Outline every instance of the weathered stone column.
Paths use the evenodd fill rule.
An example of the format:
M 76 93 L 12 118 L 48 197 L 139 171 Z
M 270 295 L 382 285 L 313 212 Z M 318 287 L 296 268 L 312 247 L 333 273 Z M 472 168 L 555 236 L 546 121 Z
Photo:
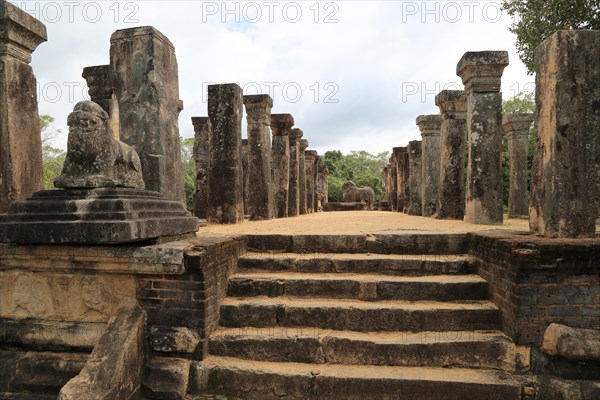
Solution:
M 289 176 L 290 178 L 290 155 L 289 136 L 291 128 L 294 124 L 294 120 L 291 114 L 273 114 L 271 117 L 271 128 L 273 136 L 272 149 L 272 163 L 274 194 L 274 209 L 276 218 L 284 218 L 288 216 Z
M 304 139 L 300 139 L 299 164 L 299 194 L 300 210 L 300 214 L 303 215 L 307 213 L 307 192 L 306 183 L 307 185 L 306 176 L 306 167 L 305 152 L 309 145 L 308 140 Z
M 321 204 L 321 208 L 324 208 L 325 204 L 327 204 L 328 200 L 328 183 L 327 178 L 329 174 L 329 171 L 326 165 L 319 163 L 318 166 L 318 186 L 317 191 L 319 195 L 319 200 Z
M 600 72 L 598 53 L 600 46 L 600 31 L 558 31 L 548 38 L 536 48 L 536 147 L 531 183 L 531 205 L 529 211 L 530 229 L 535 233 L 548 236 L 569 237 L 594 237 L 596 219 L 600 210 L 600 115 L 599 106 L 600 90 L 599 86 Z
M 300 155 L 299 156 L 300 148 L 300 140 L 303 136 L 303 132 L 300 128 L 295 128 L 290 131 L 289 139 L 290 149 L 290 167 L 289 184 L 288 207 L 288 215 L 290 217 L 299 215 L 300 207 L 299 175 Z
M 39 44 L 47 40 L 46 26 L 11 3 L 0 1 L 0 141 L 0 213 L 5 213 L 10 203 L 15 201 L 24 200 L 34 193 L 44 188 L 44 182 L 40 128 L 35 77 L 30 63 L 32 54 Z
M 169 199 L 185 203 L 184 178 L 183 164 L 181 160 L 178 120 L 180 104 L 178 82 L 178 69 L 174 46 L 167 37 L 152 27 L 140 27 L 116 31 L 111 37 L 110 58 L 113 91 L 119 106 L 120 139 L 131 146 L 138 152 L 141 162 L 146 189 L 160 192 Z
M 390 203 L 391 192 L 390 187 L 391 182 L 390 175 L 390 171 L 391 167 L 389 163 L 383 169 L 384 180 L 385 198 L 388 203 L 388 207 Z
M 422 142 L 422 215 L 429 217 L 434 215 L 437 209 L 438 195 L 440 176 L 440 130 L 442 119 L 441 115 L 422 115 L 417 117 L 416 123 L 421 132 Z
M 509 63 L 507 51 L 466 52 L 457 65 L 456 71 L 463 81 L 467 95 L 468 162 L 467 173 L 467 187 L 465 211 L 465 222 L 480 224 L 503 224 L 503 201 L 502 190 L 503 186 L 501 157 L 503 132 L 502 125 L 502 113 L 501 77 L 504 69 Z
M 243 194 L 244 214 L 245 216 L 249 215 L 248 205 L 249 187 L 249 148 L 248 139 L 242 139 L 242 148 L 241 152 L 242 158 L 241 157 L 242 163 L 243 185 Z
M 195 179 L 194 208 L 194 215 L 199 218 L 206 219 L 207 217 L 208 198 L 209 190 L 208 183 L 210 167 L 211 137 L 211 127 L 209 117 L 192 117 L 192 122 L 195 134 L 194 139 L 193 155 L 195 163 L 195 170 L 196 174 Z
M 406 147 L 407 151 L 402 154 L 403 160 L 402 166 L 403 170 L 402 172 L 403 176 L 403 188 L 400 189 L 403 190 L 404 196 L 405 201 L 403 210 L 398 210 L 408 214 L 410 202 L 410 175 L 409 168 L 410 164 L 409 159 L 409 152 L 410 150 L 408 146 Z
M 98 66 L 91 66 L 83 68 L 82 76 L 86 81 L 88 88 L 88 92 L 90 100 L 100 105 L 109 116 L 109 123 L 115 139 L 120 140 L 120 132 L 118 103 L 113 94 L 111 72 L 110 65 L 102 65 Z
M 396 175 L 396 210 L 393 211 L 403 212 L 405 205 L 406 200 L 404 190 L 404 177 L 403 172 L 404 155 L 407 151 L 407 147 L 393 147 L 393 154 L 395 159 L 396 169 L 395 167 Z
M 249 147 L 248 186 L 248 212 L 251 220 L 267 220 L 273 218 L 273 185 L 271 169 L 271 110 L 273 103 L 270 95 L 248 95 L 243 97 L 246 110 L 248 127 L 247 131 Z
M 435 217 L 441 219 L 463 219 L 465 210 L 465 186 L 464 182 L 467 135 L 466 115 L 467 99 L 466 92 L 458 90 L 442 90 L 435 98 L 436 104 L 439 108 L 442 115 L 440 142 L 440 178 L 438 194 L 438 205 Z
M 410 215 L 422 215 L 422 145 L 421 141 L 410 141 L 408 146 L 409 162 L 409 190 L 410 194 L 409 199 L 409 207 L 407 213 Z
M 316 212 L 320 211 L 318 205 L 319 204 L 318 193 L 319 181 L 320 177 L 318 173 L 318 166 L 320 159 L 320 157 L 316 151 L 315 152 L 315 160 L 313 169 L 314 171 L 313 180 L 314 184 L 313 197 L 313 208 L 314 212 Z
M 208 111 L 211 127 L 211 145 L 209 183 L 209 197 L 207 215 L 208 222 L 214 223 L 229 224 L 241 222 L 244 218 L 243 195 L 242 146 L 241 136 L 243 107 L 242 90 L 236 83 L 232 84 L 208 85 Z
M 317 211 L 314 206 L 315 202 L 314 200 L 315 196 L 315 165 L 317 157 L 317 152 L 313 150 L 305 150 L 306 170 L 306 177 L 307 209 L 307 213 L 312 213 Z
M 508 210 L 508 218 L 528 216 L 529 210 L 529 192 L 527 186 L 527 161 L 529 142 L 529 131 L 534 118 L 532 113 L 525 114 L 511 114 L 503 116 L 503 126 L 508 144 L 509 158 L 509 187 Z
M 391 211 L 396 212 L 398 209 L 398 189 L 397 185 L 398 181 L 397 176 L 398 171 L 396 155 L 392 149 L 392 154 L 389 160 L 390 168 L 389 173 L 390 171 L 390 207 Z

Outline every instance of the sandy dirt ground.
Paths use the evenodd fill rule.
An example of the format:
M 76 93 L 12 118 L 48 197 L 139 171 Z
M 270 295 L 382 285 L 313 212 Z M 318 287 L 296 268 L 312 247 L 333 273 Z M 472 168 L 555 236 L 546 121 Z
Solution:
M 282 219 L 275 219 L 267 221 L 245 221 L 239 224 L 229 225 L 216 225 L 210 224 L 199 229 L 198 235 L 267 234 L 352 234 L 369 233 L 386 230 L 403 231 L 456 232 L 467 232 L 483 230 L 498 229 L 525 231 L 529 230 L 528 219 L 511 219 L 505 220 L 503 225 L 476 225 L 454 220 L 439 220 L 427 217 L 411 216 L 401 213 L 385 211 L 343 211 L 339 212 L 323 212 Z

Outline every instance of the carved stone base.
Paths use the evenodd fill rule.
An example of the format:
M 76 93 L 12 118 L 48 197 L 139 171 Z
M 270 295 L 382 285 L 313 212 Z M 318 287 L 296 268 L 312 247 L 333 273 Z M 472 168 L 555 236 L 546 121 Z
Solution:
M 199 223 L 179 202 L 167 200 L 159 192 L 122 188 L 101 188 L 87 190 L 79 189 L 39 191 L 25 201 L 12 203 L 7 214 L 0 215 L 0 242 L 24 244 L 118 244 L 152 240 L 167 236 L 175 236 L 197 231 Z

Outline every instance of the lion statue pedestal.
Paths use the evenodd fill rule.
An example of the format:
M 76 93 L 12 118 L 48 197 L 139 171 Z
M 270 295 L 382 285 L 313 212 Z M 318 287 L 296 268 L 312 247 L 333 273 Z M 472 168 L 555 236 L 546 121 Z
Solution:
M 108 123 L 108 114 L 98 105 L 89 100 L 77 104 L 68 118 L 69 132 L 67 155 L 61 176 L 54 183 L 61 190 L 45 190 L 36 193 L 29 199 L 11 204 L 8 213 L 0 216 L 0 242 L 23 244 L 116 244 L 156 241 L 160 238 L 194 235 L 200 222 L 186 210 L 182 203 L 168 200 L 157 192 L 144 190 L 144 184 L 139 156 L 133 148 L 115 139 Z

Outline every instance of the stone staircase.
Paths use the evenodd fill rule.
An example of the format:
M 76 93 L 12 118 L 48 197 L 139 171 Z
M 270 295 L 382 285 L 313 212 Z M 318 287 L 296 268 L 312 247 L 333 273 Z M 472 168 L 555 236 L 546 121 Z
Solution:
M 410 238 L 391 235 L 370 239 L 365 243 L 347 237 L 340 246 L 330 237 L 297 238 L 297 245 L 272 246 L 273 238 L 251 239 L 250 247 L 264 250 L 247 253 L 240 261 L 239 272 L 229 281 L 228 296 L 221 305 L 220 329 L 209 340 L 209 356 L 205 361 L 206 387 L 201 396 L 191 399 L 411 399 L 487 399 L 521 399 L 521 386 L 515 373 L 526 367 L 526 357 L 499 328 L 499 311 L 489 299 L 487 282 L 474 273 L 470 258 L 462 254 L 464 247 L 460 235 L 436 236 L 434 241 L 412 233 Z M 304 248 L 311 253 L 301 253 L 302 243 L 311 245 Z

